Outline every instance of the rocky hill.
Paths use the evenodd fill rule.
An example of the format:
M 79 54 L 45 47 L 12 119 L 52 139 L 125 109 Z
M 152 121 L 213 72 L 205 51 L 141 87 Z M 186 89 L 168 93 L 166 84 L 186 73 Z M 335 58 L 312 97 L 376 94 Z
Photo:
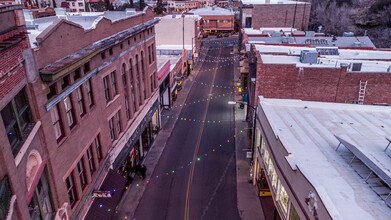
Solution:
M 391 0 L 313 0 L 312 5 L 310 21 L 310 29 L 323 32 L 332 35 L 340 36 L 344 32 L 353 32 L 357 35 L 368 35 L 378 48 L 391 48 Z

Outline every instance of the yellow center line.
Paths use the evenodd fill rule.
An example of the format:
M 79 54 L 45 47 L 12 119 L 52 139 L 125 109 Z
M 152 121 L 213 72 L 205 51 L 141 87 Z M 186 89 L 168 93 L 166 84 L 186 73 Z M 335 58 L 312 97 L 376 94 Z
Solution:
M 186 195 L 185 210 L 184 218 L 185 220 L 189 220 L 189 216 L 190 194 L 193 177 L 195 168 L 196 161 L 199 149 L 202 136 L 204 127 L 205 121 L 207 114 L 210 101 L 210 97 L 206 103 L 206 107 L 204 112 L 202 125 L 199 134 L 195 150 L 193 156 L 190 174 L 189 175 L 187 189 Z M 218 69 L 216 66 L 216 70 L 214 72 L 213 79 L 211 85 L 213 85 L 216 77 L 217 69 Z M 212 94 L 213 88 L 212 86 L 211 86 L 208 94 Z M 219 50 L 219 57 L 221 53 L 221 47 Z

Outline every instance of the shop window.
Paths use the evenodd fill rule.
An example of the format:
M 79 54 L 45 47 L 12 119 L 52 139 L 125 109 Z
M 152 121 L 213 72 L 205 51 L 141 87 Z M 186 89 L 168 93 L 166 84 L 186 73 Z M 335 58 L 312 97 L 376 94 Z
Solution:
M 116 73 L 114 70 L 112 73 L 111 71 L 111 75 L 110 73 L 111 77 L 112 87 L 113 97 L 117 95 L 116 79 L 115 74 Z
M 109 121 L 109 127 L 111 139 L 112 142 L 114 142 L 115 138 L 114 124 L 113 120 L 114 122 L 114 118 L 111 118 Z
M 86 180 L 84 167 L 82 159 L 77 163 L 77 169 L 80 182 L 82 190 L 83 189 L 84 189 L 87 184 L 86 185 Z
M 67 190 L 69 201 L 71 205 L 72 208 L 77 200 L 77 196 L 75 187 L 75 183 L 71 173 L 66 180 L 66 184 Z
M 100 143 L 100 135 L 98 134 L 96 138 L 94 140 L 94 144 L 96 149 L 97 157 L 97 158 L 99 162 L 101 161 L 103 157 L 102 155 L 102 151 Z
M 83 117 L 85 113 L 84 108 L 84 103 L 81 91 L 81 89 L 79 86 L 76 90 L 77 101 L 79 108 L 80 117 Z
M 58 105 L 54 106 L 53 107 L 50 111 L 51 116 L 52 124 L 54 128 L 55 136 L 57 141 L 59 141 L 63 135 L 63 133 L 61 123 L 60 116 L 59 118 Z
M 76 80 L 80 79 L 81 75 L 81 70 L 82 69 L 78 68 L 74 71 L 73 75 L 74 79 L 74 81 L 78 81 Z
M 288 207 L 289 197 L 283 185 L 281 184 L 280 183 L 279 190 L 279 201 L 285 213 L 287 213 Z
M 90 63 L 88 62 L 84 64 L 84 73 L 86 73 L 90 71 Z
M 62 90 L 63 90 L 70 85 L 69 82 L 69 75 L 66 76 L 62 78 L 60 84 L 61 82 L 61 86 Z
M 116 118 L 117 128 L 117 132 L 119 138 L 119 134 L 121 133 L 121 126 L 120 115 L 120 111 L 118 111 L 115 116 Z
M 291 202 L 290 209 L 289 220 L 300 220 L 300 218 L 293 204 Z
M 85 85 L 86 87 L 88 101 L 89 107 L 92 107 L 94 104 L 92 92 L 91 87 L 91 83 L 90 81 L 92 80 L 87 80 Z
M 71 99 L 68 95 L 65 99 L 64 97 L 63 103 L 64 102 L 67 118 L 68 123 L 69 127 L 73 127 L 75 123 L 74 122 L 73 111 L 72 106 Z
M 275 192 L 276 188 L 277 190 L 277 185 L 278 177 L 273 164 L 271 163 L 270 162 L 269 171 L 272 182 L 272 186 Z
M 3 120 L 8 139 L 10 144 L 13 155 L 15 156 L 18 154 L 23 142 L 24 142 L 31 130 L 33 122 L 31 118 L 30 108 L 28 102 L 24 87 L 1 111 L 1 115 Z
M 110 100 L 110 94 L 108 84 L 108 76 L 105 76 L 103 79 L 104 89 L 106 102 L 107 104 Z
M 90 172 L 90 173 L 92 177 L 92 173 L 93 174 L 95 170 L 94 159 L 92 152 L 92 146 L 90 146 L 87 150 L 87 159 Z
M 53 83 L 53 84 L 47 87 L 46 89 L 47 99 L 49 100 L 56 95 L 56 83 Z

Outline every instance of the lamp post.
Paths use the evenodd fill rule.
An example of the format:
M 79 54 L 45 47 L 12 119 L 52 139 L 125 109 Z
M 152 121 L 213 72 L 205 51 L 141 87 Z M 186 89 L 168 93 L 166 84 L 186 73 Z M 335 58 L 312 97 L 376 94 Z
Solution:
M 235 104 L 239 103 L 240 104 L 244 104 L 250 107 L 254 110 L 253 125 L 252 139 L 251 148 L 252 156 L 250 162 L 252 165 L 253 160 L 255 144 L 255 135 L 256 123 L 257 111 L 257 107 L 259 106 L 253 107 L 255 106 L 250 105 L 246 102 L 240 101 L 228 101 L 228 104 Z

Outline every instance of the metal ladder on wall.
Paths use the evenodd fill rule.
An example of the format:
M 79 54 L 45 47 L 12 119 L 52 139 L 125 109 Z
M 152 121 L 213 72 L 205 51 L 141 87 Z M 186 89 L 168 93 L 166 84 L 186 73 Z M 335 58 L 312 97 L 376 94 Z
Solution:
M 364 102 L 365 92 L 367 84 L 367 81 L 362 81 L 360 80 L 359 94 L 358 99 L 358 104 L 363 104 Z

